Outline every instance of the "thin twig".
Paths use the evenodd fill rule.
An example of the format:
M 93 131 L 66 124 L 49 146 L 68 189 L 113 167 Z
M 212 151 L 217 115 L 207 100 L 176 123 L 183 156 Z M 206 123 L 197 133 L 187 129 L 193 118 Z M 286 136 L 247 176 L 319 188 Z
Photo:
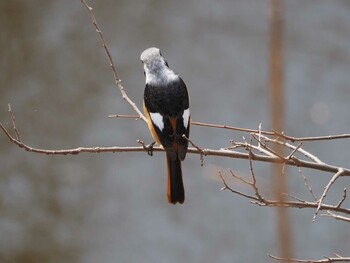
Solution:
M 238 131 L 247 132 L 252 133 L 250 132 L 258 133 L 259 131 L 259 130 L 243 128 L 236 127 L 225 125 L 214 124 L 208 123 L 199 122 L 191 121 L 191 124 L 199 126 L 200 126 L 225 129 Z M 275 135 L 275 133 L 273 132 L 261 131 L 262 134 L 271 135 Z
M 308 203 L 306 201 L 293 195 L 287 193 L 283 193 L 283 195 L 285 195 L 295 200 L 303 203 Z
M 235 190 L 228 185 L 225 180 L 221 173 L 220 169 L 218 172 L 219 176 L 221 179 L 224 185 L 224 187 L 220 189 L 223 190 L 227 190 L 231 191 L 231 192 L 236 194 L 242 196 L 251 200 L 254 200 L 259 201 L 259 199 L 257 197 L 243 193 L 239 191 Z
M 11 117 L 12 121 L 13 128 L 15 133 L 16 139 L 19 141 L 21 141 L 20 137 L 19 132 L 16 126 L 16 122 L 15 117 L 12 111 L 10 103 L 8 103 L 8 111 Z
M 305 150 L 300 147 L 299 148 L 297 151 L 304 155 L 304 156 L 317 163 L 322 164 L 323 162 L 317 157 L 309 152 Z M 293 150 L 297 148 L 297 147 L 288 143 L 282 142 L 276 139 L 272 139 L 266 136 L 262 135 L 261 136 L 268 142 L 270 142 L 280 144 L 285 146 Z M 292 156 L 291 158 L 293 161 L 294 157 L 293 159 L 294 156 Z
M 206 154 L 205 149 L 202 148 L 198 146 L 190 139 L 186 137 L 187 136 L 183 134 L 182 137 L 186 140 L 195 148 L 200 152 L 201 152 L 205 155 Z
M 344 171 L 342 168 L 339 168 L 338 172 L 334 174 L 334 175 L 328 183 L 325 188 L 319 200 L 318 201 L 318 206 L 314 214 L 313 220 L 315 220 L 322 203 L 328 192 L 330 188 L 339 177 L 342 176 L 342 175 Z
M 260 141 L 260 139 L 253 133 L 252 132 L 252 137 L 257 141 L 262 148 L 264 148 L 275 156 L 279 158 L 283 161 L 287 159 L 285 158 L 275 151 L 266 145 L 266 143 Z M 260 133 L 259 137 L 266 137 L 260 134 L 262 133 Z
M 271 157 L 275 157 L 274 158 L 276 157 L 273 153 L 266 149 L 265 149 L 262 147 L 261 146 L 249 145 L 249 147 L 245 146 L 245 148 L 249 148 L 254 149 L 260 152 L 261 153 Z
M 261 130 L 262 126 L 262 123 L 259 124 L 259 128 L 258 139 L 259 137 L 258 147 L 261 147 L 261 142 L 260 144 L 261 139 L 261 135 L 262 129 Z
M 350 217 L 341 216 L 333 213 L 329 211 L 328 210 L 326 214 L 321 214 L 321 216 L 326 216 L 335 218 L 337 220 L 348 222 L 350 222 Z
M 255 192 L 255 195 L 258 197 L 259 201 L 264 202 L 265 200 L 261 195 L 258 188 L 256 184 L 257 183 L 253 167 L 252 160 L 252 155 L 251 148 L 249 148 L 249 154 L 248 152 L 249 160 L 250 172 L 252 179 L 252 184 L 251 184 Z
M 194 143 L 191 139 L 187 138 L 185 134 L 183 134 L 182 137 L 186 140 L 195 148 L 200 152 L 200 165 L 203 166 L 204 166 L 204 157 L 206 154 L 206 150 L 202 148 L 201 148 Z
M 108 115 L 109 118 L 123 118 L 134 119 L 138 120 L 136 119 L 140 119 L 140 116 L 132 115 L 127 115 L 115 114 L 113 115 Z
M 347 195 L 347 188 L 344 188 L 343 191 L 343 196 L 341 200 L 339 202 L 336 207 L 339 208 L 340 208 L 343 203 L 346 199 Z
M 317 198 L 309 184 L 306 177 L 302 171 L 302 170 L 299 166 L 299 173 L 303 178 L 304 184 L 312 196 L 315 201 L 317 201 Z
M 232 177 L 237 179 L 244 183 L 245 184 L 250 185 L 251 187 L 252 183 L 245 179 L 237 175 L 230 169 L 229 170 L 229 171 Z
M 343 139 L 350 138 L 350 134 L 330 135 L 322 136 L 304 137 L 294 137 L 283 134 L 285 133 L 280 133 L 274 130 L 273 129 L 273 134 L 274 132 L 276 136 L 277 135 L 283 138 L 292 142 L 301 141 L 315 141 L 328 140 Z
M 302 141 L 297 147 L 296 146 L 294 150 L 293 148 L 293 151 L 285 158 L 287 159 L 291 159 L 296 152 L 298 151 L 302 144 Z

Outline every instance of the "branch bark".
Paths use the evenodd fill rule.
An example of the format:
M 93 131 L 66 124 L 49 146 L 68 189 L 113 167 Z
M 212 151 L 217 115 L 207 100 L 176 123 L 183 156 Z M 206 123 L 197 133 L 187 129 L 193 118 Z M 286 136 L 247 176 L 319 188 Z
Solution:
M 277 257 L 272 255 L 268 255 L 270 258 L 281 261 L 292 262 L 311 263 L 322 263 L 341 262 L 350 262 L 350 257 L 342 257 L 338 255 L 335 256 L 337 257 L 326 257 L 323 259 L 316 260 L 304 259 L 299 259 L 285 258 Z

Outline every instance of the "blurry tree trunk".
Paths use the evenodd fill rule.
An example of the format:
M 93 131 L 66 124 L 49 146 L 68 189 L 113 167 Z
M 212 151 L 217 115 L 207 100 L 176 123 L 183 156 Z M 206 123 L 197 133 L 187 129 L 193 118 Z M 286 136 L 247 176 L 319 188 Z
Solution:
M 272 129 L 280 132 L 283 131 L 284 125 L 284 91 L 283 60 L 283 0 L 271 0 L 270 35 L 270 94 L 271 116 L 271 123 Z M 293 258 L 293 250 L 292 231 L 287 209 L 281 207 L 277 209 L 277 240 L 279 252 L 278 253 L 284 258 Z M 285 198 L 283 194 L 288 192 L 287 179 L 282 172 L 283 168 L 281 164 L 272 164 L 274 192 L 274 198 L 282 203 Z M 273 147 L 276 152 L 283 156 L 283 146 L 279 144 L 274 144 Z

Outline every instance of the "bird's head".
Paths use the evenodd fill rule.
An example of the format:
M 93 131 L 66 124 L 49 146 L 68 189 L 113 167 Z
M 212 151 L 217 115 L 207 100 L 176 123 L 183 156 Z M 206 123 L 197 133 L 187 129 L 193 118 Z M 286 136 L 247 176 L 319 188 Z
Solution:
M 146 72 L 149 71 L 155 71 L 160 69 L 164 67 L 168 67 L 168 65 L 167 63 L 162 56 L 160 50 L 154 46 L 143 51 L 140 57 L 141 60 L 144 66 Z
M 143 51 L 140 58 L 144 66 L 144 71 L 146 78 L 146 83 L 150 84 L 151 83 L 161 85 L 178 79 L 178 77 L 169 67 L 167 63 L 164 58 L 163 58 L 159 49 L 154 47 L 152 47 Z

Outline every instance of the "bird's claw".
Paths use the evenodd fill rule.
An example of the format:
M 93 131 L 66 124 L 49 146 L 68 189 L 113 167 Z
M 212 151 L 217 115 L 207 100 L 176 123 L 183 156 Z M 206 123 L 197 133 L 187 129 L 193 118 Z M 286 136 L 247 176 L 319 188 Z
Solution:
M 150 144 L 146 146 L 147 152 L 149 156 L 153 156 L 153 146 L 154 146 L 156 142 L 154 142 L 150 143 Z

